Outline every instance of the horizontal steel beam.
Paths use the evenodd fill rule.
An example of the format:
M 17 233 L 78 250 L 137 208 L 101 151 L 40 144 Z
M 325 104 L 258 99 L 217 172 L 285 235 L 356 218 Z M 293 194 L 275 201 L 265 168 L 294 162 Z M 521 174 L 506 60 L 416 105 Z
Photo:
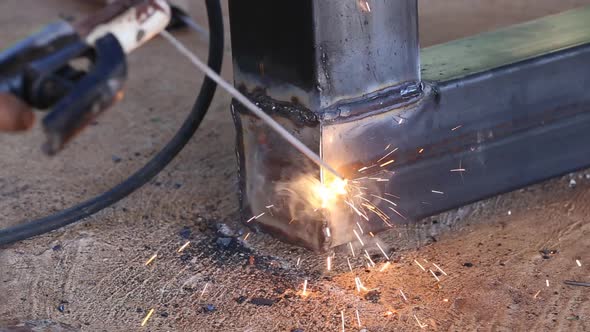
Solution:
M 324 158 L 351 178 L 384 178 L 388 181 L 372 183 L 373 191 L 387 195 L 397 206 L 376 199 L 374 204 L 387 213 L 393 223 L 407 223 L 476 201 L 582 168 L 590 166 L 590 156 L 587 145 L 590 138 L 590 8 L 588 7 L 501 30 L 447 43 L 422 50 L 423 77 L 426 88 L 424 97 L 412 107 L 404 107 L 351 119 L 341 118 L 322 127 L 322 148 Z M 390 228 L 376 214 L 370 214 L 368 230 L 375 232 Z M 344 231 L 331 245 L 339 245 L 355 239 L 351 231 Z M 350 230 L 356 226 L 357 216 L 344 226 L 339 220 L 336 227 Z M 389 159 L 396 160 L 386 167 L 387 171 L 372 172 Z M 399 149 L 384 161 L 376 162 L 394 148 Z M 379 165 L 360 172 L 361 167 Z

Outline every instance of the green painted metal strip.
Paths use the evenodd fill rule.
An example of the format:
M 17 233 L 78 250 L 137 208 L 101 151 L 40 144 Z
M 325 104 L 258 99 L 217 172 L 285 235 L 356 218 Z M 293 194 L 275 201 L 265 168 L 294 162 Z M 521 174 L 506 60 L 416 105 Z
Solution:
M 505 28 L 425 48 L 421 52 L 422 79 L 430 81 L 445 81 L 462 77 L 560 50 L 576 46 L 590 42 L 590 5 L 554 15 Z

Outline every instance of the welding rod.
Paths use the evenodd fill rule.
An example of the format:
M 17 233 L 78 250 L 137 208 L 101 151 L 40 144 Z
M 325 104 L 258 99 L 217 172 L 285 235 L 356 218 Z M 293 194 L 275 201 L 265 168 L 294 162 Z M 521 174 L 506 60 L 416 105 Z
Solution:
M 340 179 L 344 179 L 339 173 L 324 161 L 315 153 L 283 127 L 270 116 L 252 102 L 219 75 L 212 70 L 178 40 L 166 31 L 162 31 L 161 35 L 166 39 L 180 52 L 209 77 L 262 120 L 268 124 L 271 128 L 312 161 L 325 169 Z

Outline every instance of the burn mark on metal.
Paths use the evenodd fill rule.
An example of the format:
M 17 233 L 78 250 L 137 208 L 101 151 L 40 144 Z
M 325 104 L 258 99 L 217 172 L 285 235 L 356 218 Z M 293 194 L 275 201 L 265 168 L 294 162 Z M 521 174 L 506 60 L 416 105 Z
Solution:
M 313 112 L 301 104 L 296 97 L 292 97 L 289 102 L 276 100 L 270 97 L 269 97 L 264 88 L 255 88 L 252 92 L 248 92 L 245 86 L 241 85 L 238 89 L 249 98 L 253 102 L 268 114 L 274 116 L 286 118 L 298 127 L 315 127 L 319 125 L 318 115 Z M 248 115 L 252 113 L 238 103 L 234 103 L 236 111 L 241 114 Z

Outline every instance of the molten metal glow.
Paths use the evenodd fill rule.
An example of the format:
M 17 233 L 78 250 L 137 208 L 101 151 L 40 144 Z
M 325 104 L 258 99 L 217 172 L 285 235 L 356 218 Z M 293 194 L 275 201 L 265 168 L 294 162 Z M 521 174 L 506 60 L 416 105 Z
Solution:
M 313 188 L 313 191 L 321 208 L 327 208 L 331 207 L 343 196 L 347 195 L 347 180 L 344 180 L 335 178 L 330 180 L 319 183 Z

